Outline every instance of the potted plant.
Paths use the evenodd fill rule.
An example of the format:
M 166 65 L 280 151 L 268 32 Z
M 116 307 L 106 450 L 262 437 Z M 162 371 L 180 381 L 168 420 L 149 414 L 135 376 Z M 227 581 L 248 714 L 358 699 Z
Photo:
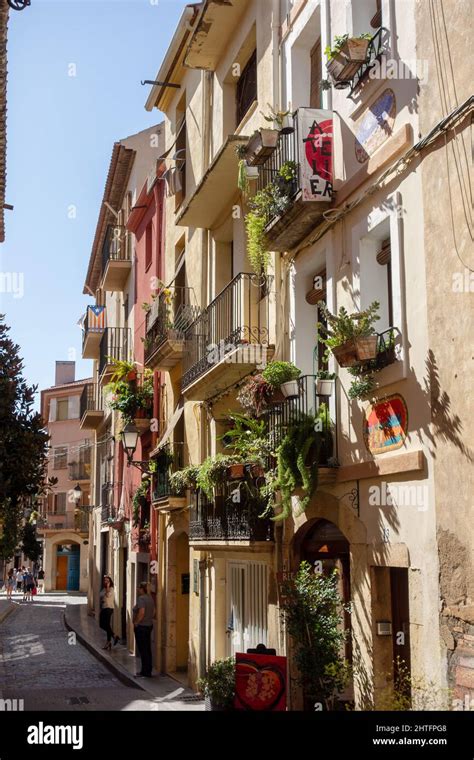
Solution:
M 336 377 L 335 373 L 328 372 L 327 370 L 321 370 L 316 373 L 316 392 L 318 396 L 331 396 L 333 392 Z
M 265 380 L 260 372 L 249 377 L 242 386 L 237 396 L 237 399 L 243 408 L 253 417 L 258 417 L 265 411 L 269 404 L 274 390 L 270 383 Z
M 170 474 L 169 479 L 170 488 L 172 493 L 177 496 L 184 496 L 187 489 L 194 490 L 196 489 L 196 483 L 199 472 L 199 467 L 194 465 L 189 465 Z
M 225 480 L 227 475 L 228 468 L 232 465 L 239 462 L 236 457 L 219 453 L 214 456 L 210 456 L 206 458 L 199 468 L 199 472 L 196 481 L 197 488 L 203 492 L 209 499 L 213 499 L 216 491 Z
M 235 692 L 235 662 L 233 656 L 229 658 L 215 661 L 209 668 L 205 676 L 197 680 L 197 685 L 200 691 L 204 694 L 206 711 L 224 711 L 232 709 Z
M 301 371 L 293 363 L 284 361 L 271 361 L 265 368 L 262 373 L 263 378 L 274 388 L 279 388 L 285 398 L 296 398 L 299 394 L 299 385 L 298 381 Z
M 263 164 L 267 159 L 275 150 L 277 146 L 280 132 L 275 129 L 262 128 L 254 132 L 246 147 L 245 157 L 248 165 L 254 166 Z
M 377 354 L 377 347 L 378 337 L 374 327 L 374 322 L 380 318 L 378 314 L 379 302 L 374 301 L 367 309 L 359 313 L 349 314 L 345 308 L 341 306 L 337 315 L 331 314 L 322 301 L 318 304 L 328 324 L 318 322 L 318 340 L 326 346 L 325 358 L 327 359 L 330 352 L 334 355 L 341 367 L 351 367 L 359 363 L 375 358 Z
M 231 471 L 236 474 L 230 476 L 244 478 L 246 470 L 253 478 L 262 477 L 265 471 L 264 466 L 270 454 L 270 449 L 267 435 L 265 422 L 242 414 L 234 413 L 229 415 L 233 424 L 232 428 L 220 437 L 226 447 L 232 450 L 233 454 L 239 458 L 243 464 L 231 465 Z
M 340 88 L 347 87 L 361 66 L 366 61 L 368 48 L 371 37 L 371 33 L 365 33 L 357 37 L 351 37 L 347 34 L 339 36 L 335 36 L 333 47 L 329 46 L 325 49 L 325 53 L 328 59 L 327 68 L 329 74 L 336 88 Z

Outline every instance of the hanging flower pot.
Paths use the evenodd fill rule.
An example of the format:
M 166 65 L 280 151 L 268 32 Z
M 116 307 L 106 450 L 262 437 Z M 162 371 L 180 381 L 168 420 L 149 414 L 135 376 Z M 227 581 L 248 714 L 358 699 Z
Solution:
M 378 336 L 376 335 L 365 337 L 357 337 L 355 340 L 358 361 L 365 361 L 375 359 L 377 355 L 377 350 Z
M 358 362 L 358 356 L 355 341 L 353 338 L 340 345 L 331 349 L 333 354 L 340 366 L 344 368 L 355 366 Z
M 327 69 L 335 87 L 339 89 L 350 86 L 351 81 L 361 66 L 366 61 L 368 48 L 370 40 L 362 38 L 348 38 L 336 53 L 334 53 L 327 64 Z
M 298 397 L 299 393 L 299 385 L 298 380 L 291 380 L 284 383 L 279 387 L 283 395 L 286 399 Z
M 127 380 L 128 382 L 132 382 L 137 380 L 137 371 L 135 370 L 131 370 L 127 375 Z
M 264 163 L 269 156 L 273 153 L 277 146 L 280 132 L 278 130 L 262 128 L 251 137 L 247 146 L 246 155 L 247 165 L 254 166 Z
M 232 480 L 242 480 L 245 476 L 245 469 L 244 464 L 240 464 L 236 463 L 238 464 L 233 464 L 228 467 L 227 470 L 228 477 Z
M 316 381 L 316 394 L 319 396 L 331 396 L 333 392 L 335 381 L 334 379 L 319 379 L 319 377 Z

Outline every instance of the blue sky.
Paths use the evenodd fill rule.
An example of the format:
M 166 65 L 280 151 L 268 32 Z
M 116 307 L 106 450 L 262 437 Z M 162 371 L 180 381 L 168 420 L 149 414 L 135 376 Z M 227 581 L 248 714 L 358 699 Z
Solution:
M 112 149 L 113 142 L 159 122 L 163 114 L 143 110 L 150 87 L 139 84 L 141 79 L 154 79 L 185 4 L 182 0 L 77 0 L 32 0 L 31 6 L 20 12 L 11 11 L 9 24 L 7 189 L 6 202 L 15 206 L 14 211 L 6 211 L 6 241 L 0 248 L 1 273 L 12 273 L 12 292 L 0 292 L 0 311 L 5 313 L 14 340 L 20 345 L 28 381 L 41 388 L 53 385 L 55 359 L 76 359 L 76 378 L 90 376 L 93 362 L 81 360 L 81 330 L 76 324 L 90 299 L 81 294 Z M 76 219 L 68 218 L 69 206 L 76 206 Z M 70 76 L 71 64 L 75 64 L 77 76 Z

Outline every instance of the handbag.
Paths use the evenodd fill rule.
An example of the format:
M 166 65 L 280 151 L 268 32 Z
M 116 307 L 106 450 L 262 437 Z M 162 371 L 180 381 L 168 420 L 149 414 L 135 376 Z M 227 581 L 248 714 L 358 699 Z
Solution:
M 31 591 L 31 594 L 34 595 L 38 594 L 37 593 L 37 587 L 35 586 L 34 585 Z

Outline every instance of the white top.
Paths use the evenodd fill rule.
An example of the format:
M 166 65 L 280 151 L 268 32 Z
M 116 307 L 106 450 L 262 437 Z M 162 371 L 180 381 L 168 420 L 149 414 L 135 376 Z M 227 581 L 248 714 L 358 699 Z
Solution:
M 114 588 L 109 588 L 108 590 L 102 589 L 100 593 L 101 601 L 101 605 L 103 609 L 107 608 L 114 609 Z

